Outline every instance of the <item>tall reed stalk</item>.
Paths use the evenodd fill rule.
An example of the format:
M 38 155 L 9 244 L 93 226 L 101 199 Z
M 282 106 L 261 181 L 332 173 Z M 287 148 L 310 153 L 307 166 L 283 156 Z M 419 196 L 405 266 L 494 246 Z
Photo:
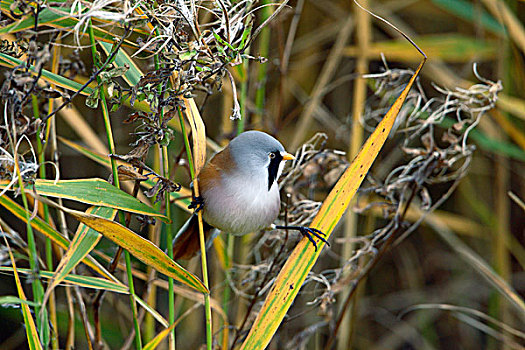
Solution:
M 179 119 L 185 146 L 187 153 L 188 162 L 193 185 L 193 190 L 196 197 L 199 197 L 199 191 L 198 182 L 195 171 L 194 164 L 189 141 L 185 128 L 183 115 L 179 107 L 178 110 Z M 204 286 L 209 289 L 208 268 L 206 253 L 206 244 L 203 229 L 202 212 L 198 212 L 199 237 L 201 252 L 202 278 Z M 206 342 L 207 350 L 212 350 L 212 320 L 210 300 L 210 293 L 204 294 L 205 308 L 206 332 Z
M 126 270 L 128 281 L 128 285 L 130 292 L 130 302 L 135 333 L 135 344 L 137 349 L 142 349 L 142 344 L 140 328 L 138 321 L 138 314 L 135 299 L 135 291 L 133 279 L 131 259 L 128 251 L 124 250 L 125 261 L 126 265 Z M 105 91 L 101 87 L 100 92 L 100 101 L 107 139 L 110 153 L 112 154 L 116 154 L 108 106 L 107 105 Z M 100 65 L 98 53 L 96 49 L 96 41 L 92 24 L 90 18 L 88 26 L 88 30 L 91 46 L 92 56 L 95 68 L 98 69 Z M 118 171 L 116 161 L 114 158 L 110 158 L 111 164 L 113 182 L 116 187 L 120 189 L 120 184 Z M 119 221 L 122 225 L 125 225 L 125 218 L 123 212 L 119 211 L 118 213 Z M 100 86 L 102 83 L 101 78 L 97 75 L 97 82 Z

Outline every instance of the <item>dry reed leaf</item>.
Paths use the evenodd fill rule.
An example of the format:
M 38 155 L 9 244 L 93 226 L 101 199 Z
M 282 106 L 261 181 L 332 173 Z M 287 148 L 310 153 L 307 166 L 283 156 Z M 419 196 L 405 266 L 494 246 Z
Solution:
M 185 97 L 184 102 L 186 108 L 185 110 L 185 114 L 190 125 L 192 131 L 193 153 L 193 158 L 195 170 L 195 176 L 197 176 L 204 165 L 206 161 L 206 137 L 205 126 L 200 115 L 199 111 L 193 98 L 186 99 Z

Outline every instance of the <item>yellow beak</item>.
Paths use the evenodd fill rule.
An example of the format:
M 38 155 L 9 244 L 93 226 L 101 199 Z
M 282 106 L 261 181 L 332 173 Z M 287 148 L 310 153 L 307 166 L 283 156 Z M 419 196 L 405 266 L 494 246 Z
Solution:
M 289 153 L 285 152 L 281 152 L 281 157 L 282 155 L 283 160 L 291 160 L 295 159 L 295 156 Z

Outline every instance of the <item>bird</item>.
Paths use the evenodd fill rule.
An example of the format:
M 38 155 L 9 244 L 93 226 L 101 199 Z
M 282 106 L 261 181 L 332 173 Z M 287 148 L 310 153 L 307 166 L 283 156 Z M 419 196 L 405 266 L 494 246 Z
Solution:
M 283 146 L 278 140 L 266 133 L 260 131 L 252 130 L 241 133 L 236 137 L 223 149 L 214 155 L 204 166 L 198 175 L 200 197 L 195 197 L 188 208 L 195 209 L 193 214 L 175 235 L 173 242 L 173 258 L 186 260 L 196 255 L 200 250 L 199 234 L 197 212 L 202 210 L 203 226 L 205 238 L 209 243 L 215 237 L 218 230 L 235 235 L 242 235 L 268 228 L 297 230 L 307 237 L 317 249 L 316 243 L 312 236 L 328 243 L 323 237 L 324 233 L 319 230 L 302 226 L 277 226 L 273 224 L 280 212 L 280 195 L 277 181 L 282 173 L 286 161 L 296 159 L 293 155 L 285 151 Z

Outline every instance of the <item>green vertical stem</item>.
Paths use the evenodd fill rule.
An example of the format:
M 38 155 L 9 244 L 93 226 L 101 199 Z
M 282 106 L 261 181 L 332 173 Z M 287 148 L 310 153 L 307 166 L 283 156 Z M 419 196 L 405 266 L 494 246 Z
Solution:
M 36 138 L 37 144 L 37 152 L 38 162 L 40 166 L 39 169 L 39 174 L 40 178 L 44 179 L 46 178 L 45 161 L 45 148 L 40 137 L 42 130 L 43 125 L 39 125 Z M 53 270 L 52 261 L 52 251 L 51 240 L 48 238 L 46 238 L 46 263 L 49 271 Z M 32 95 L 32 100 L 33 114 L 35 119 L 39 119 L 39 111 L 38 100 L 36 96 Z M 44 220 L 49 223 L 49 208 L 47 204 L 43 203 L 43 208 Z M 49 120 L 44 127 L 48 129 Z M 45 142 L 47 142 L 47 138 L 46 136 Z
M 35 307 L 36 322 L 40 337 L 42 343 L 47 346 L 49 339 L 49 331 L 47 315 L 47 310 L 39 307 Z M 30 266 L 32 271 L 36 273 L 38 270 L 38 258 L 34 236 L 32 229 L 29 223 L 30 219 L 28 218 L 27 230 L 28 244 L 30 255 Z M 32 284 L 33 295 L 34 301 L 38 304 L 42 303 L 44 292 L 43 286 L 38 278 L 35 278 L 35 280 Z M 32 95 L 32 105 L 35 118 L 38 118 L 38 101 L 36 96 Z M 27 199 L 24 192 L 22 191 L 23 199 L 26 212 L 29 216 Z M 23 182 L 21 178 L 18 162 L 17 163 L 17 173 L 20 186 L 22 190 Z M 37 137 L 38 142 L 37 149 L 41 148 L 40 139 Z M 14 158 L 17 159 L 17 155 L 15 150 Z M 43 166 L 39 168 L 42 172 Z M 46 243 L 46 253 L 47 251 L 47 241 Z M 34 205 L 38 205 L 36 201 Z M 40 160 L 40 154 L 38 156 Z
M 259 123 L 264 112 L 265 102 L 265 96 L 268 66 L 267 63 L 262 63 L 258 65 L 257 80 L 257 86 L 255 100 L 256 107 L 254 117 L 254 123 Z M 269 54 L 269 50 L 271 35 L 270 29 L 267 26 L 261 30 L 258 39 L 259 41 L 258 48 L 260 56 L 267 58 Z M 271 6 L 264 6 L 271 3 L 269 0 L 263 0 L 261 6 L 263 6 L 260 11 L 261 15 L 260 23 L 264 23 L 272 14 Z
M 237 135 L 243 132 L 245 128 L 246 118 L 247 118 L 246 111 L 247 110 L 246 106 L 246 102 L 248 90 L 248 73 L 249 63 L 248 59 L 245 59 L 242 64 L 242 68 L 244 72 L 244 79 L 241 83 L 239 100 L 240 106 L 241 119 L 238 120 L 237 127 Z M 246 52 L 249 53 L 249 51 Z
M 234 252 L 235 237 L 232 235 L 227 235 L 226 250 L 225 282 L 223 291 L 222 306 L 224 313 L 228 318 L 229 307 L 229 303 L 231 295 L 231 290 L 229 286 L 229 282 L 231 279 L 230 271 L 232 264 Z M 237 122 L 237 135 L 243 132 L 245 127 L 245 121 L 247 117 L 246 112 L 246 103 L 248 87 L 248 65 L 249 61 L 245 59 L 242 64 L 242 75 L 243 79 L 241 83 L 239 99 L 241 118 Z M 225 328 L 223 335 L 223 345 L 226 340 L 226 337 L 228 333 L 228 329 Z
M 46 178 L 45 161 L 45 148 L 40 137 L 42 130 L 44 126 L 46 131 L 45 136 L 46 145 L 48 140 L 50 120 L 44 125 L 39 125 L 37 132 L 37 152 L 38 162 L 40 166 L 39 169 L 39 174 L 40 178 L 44 179 Z M 58 343 L 56 315 L 56 310 L 54 296 L 53 292 L 49 299 L 50 311 L 50 316 L 54 329 L 51 340 L 53 349 L 58 349 Z M 50 238 L 45 238 L 45 245 L 46 263 L 48 271 L 53 271 L 53 267 L 52 244 Z M 39 119 L 39 111 L 38 100 L 36 96 L 32 95 L 32 99 L 33 115 L 35 119 Z M 47 204 L 43 203 L 43 213 L 45 222 L 49 223 L 50 221 L 49 208 Z
M 173 278 L 168 278 L 168 289 L 169 323 L 172 324 L 175 322 L 174 286 L 174 282 Z M 173 237 L 172 226 L 168 223 L 164 223 L 166 229 L 167 251 L 168 256 L 173 260 Z M 162 146 L 163 177 L 169 178 L 168 148 L 167 146 Z M 168 193 L 165 197 L 166 205 L 166 211 L 165 215 L 169 218 L 171 217 L 170 197 Z M 171 336 L 173 339 L 173 347 L 175 347 L 175 329 L 172 330 Z
M 168 278 L 168 296 L 169 324 L 173 324 L 175 321 L 175 305 L 174 282 L 173 278 Z M 164 223 L 166 230 L 166 239 L 167 255 L 173 260 L 173 237 L 172 226 L 168 223 Z M 164 178 L 169 178 L 169 167 L 168 146 L 163 144 L 161 153 L 162 159 L 162 170 Z M 165 215 L 169 218 L 171 218 L 170 195 L 165 195 L 165 205 L 166 211 Z M 170 335 L 170 341 L 172 344 L 171 348 L 175 349 L 175 327 Z M 155 70 L 161 69 L 158 55 L 154 55 Z M 160 113 L 159 123 L 162 123 L 164 115 L 162 109 Z M 159 90 L 162 94 L 162 87 L 159 87 Z M 159 34 L 157 30 L 156 32 L 157 36 Z
M 128 251 L 124 250 L 128 280 L 128 285 L 130 292 L 130 301 L 135 331 L 135 341 L 137 349 L 142 349 L 142 342 L 141 338 L 140 327 L 138 323 L 137 310 L 135 299 L 135 292 L 132 273 L 131 259 Z M 115 146 L 112 131 L 110 118 L 104 89 L 100 88 L 100 97 L 103 117 L 110 154 L 115 154 Z M 88 29 L 91 45 L 91 49 L 94 63 L 96 70 L 100 67 L 93 28 L 90 19 Z M 120 188 L 117 166 L 115 159 L 111 157 L 111 161 L 112 173 L 114 185 L 118 188 Z M 122 225 L 125 225 L 125 218 L 123 213 L 118 211 L 119 221 Z M 102 82 L 99 76 L 97 76 L 97 84 L 101 87 Z
M 143 342 L 147 344 L 150 341 L 156 336 L 155 329 L 156 321 L 152 315 L 149 312 L 145 314 L 143 323 L 142 327 L 143 331 L 142 338 Z M 156 309 L 157 299 L 157 287 L 154 283 L 150 283 L 149 288 L 150 288 L 148 294 L 143 295 L 143 299 L 147 302 L 150 307 Z M 159 245 L 161 244 L 159 238 L 161 234 L 162 225 L 160 221 L 157 225 L 150 226 L 148 238 L 151 241 Z M 155 270 L 147 265 L 146 270 L 146 274 L 148 277 L 147 283 L 154 280 L 155 278 L 154 274 Z M 158 210 L 161 206 L 157 203 L 154 207 Z M 149 279 L 150 275 L 153 278 Z
M 45 160 L 45 150 L 49 146 L 54 158 L 57 150 L 55 126 L 55 118 L 50 118 L 46 123 L 45 127 L 44 144 L 42 145 L 40 137 L 37 137 L 37 144 L 40 168 L 40 178 L 46 178 L 46 172 L 44 164 Z M 57 318 L 55 293 L 51 292 L 49 299 L 49 320 L 53 330 L 51 337 L 52 349 L 59 349 L 58 321 Z M 53 271 L 53 259 L 52 244 L 50 239 L 46 237 L 46 263 L 49 271 Z M 60 50 L 60 46 L 55 46 L 52 51 L 51 71 L 54 73 L 58 72 Z M 49 212 L 49 208 L 47 204 L 43 203 L 44 213 L 44 218 L 47 223 L 51 223 Z M 49 111 L 53 110 L 54 103 L 54 99 L 49 98 L 47 103 Z M 35 117 L 39 114 L 37 101 L 33 101 L 33 105 Z M 58 159 L 52 159 L 53 164 L 58 168 Z M 61 42 L 61 33 L 57 38 L 57 43 Z M 59 222 L 63 216 L 63 212 L 59 212 Z M 56 88 L 56 84 L 51 84 L 51 88 Z M 42 131 L 40 127 L 38 134 L 40 136 Z
M 227 237 L 226 252 L 225 257 L 226 255 L 225 278 L 224 283 L 222 303 L 222 307 L 224 312 L 228 320 L 228 316 L 231 294 L 231 290 L 229 284 L 230 279 L 231 281 L 231 275 L 230 270 L 232 266 L 233 257 L 234 251 L 234 241 L 235 243 L 234 235 L 228 234 Z M 223 324 L 224 328 L 222 343 L 226 344 L 227 339 L 227 335 L 229 331 L 225 324 Z
M 191 176 L 194 186 L 195 195 L 198 196 L 198 184 L 196 178 L 195 170 L 188 138 L 185 128 L 182 112 L 180 108 L 178 108 L 179 119 L 181 127 L 181 131 L 184 138 L 184 142 L 187 153 L 189 167 Z M 203 232 L 201 225 L 202 221 L 202 214 L 198 212 L 199 222 L 199 231 L 201 247 L 201 258 L 203 283 L 209 291 L 209 288 L 208 274 L 205 243 Z M 212 350 L 212 321 L 210 301 L 210 293 L 204 294 L 205 307 L 206 329 L 207 350 Z
M 18 155 L 14 146 L 16 143 L 13 142 L 15 169 L 16 175 L 18 179 L 18 183 L 22 198 L 26 217 L 26 228 L 29 253 L 29 263 L 31 271 L 35 274 L 33 284 L 32 282 L 33 299 L 36 304 L 35 308 L 36 322 L 40 337 L 40 341 L 45 344 L 47 343 L 47 333 L 48 329 L 47 320 L 47 314 L 45 309 L 41 309 L 40 305 L 41 305 L 44 293 L 44 290 L 41 282 L 38 277 L 37 273 L 39 268 L 38 259 L 34 235 L 31 224 L 31 216 L 28 201 L 25 193 L 23 181 L 18 160 Z
M 37 153 L 39 166 L 39 174 L 40 178 L 44 179 L 46 178 L 45 161 L 45 151 L 44 146 L 40 137 L 42 130 L 43 125 L 39 125 L 36 138 L 37 144 Z M 45 245 L 46 257 L 46 264 L 49 271 L 53 271 L 52 258 L 52 251 L 51 240 L 48 238 L 45 239 L 46 247 Z M 39 111 L 38 100 L 36 96 L 32 95 L 32 100 L 33 114 L 35 119 L 39 119 Z M 43 208 L 44 220 L 49 223 L 49 209 L 47 204 L 43 203 Z M 48 129 L 46 122 L 45 128 Z M 47 136 L 45 141 L 47 142 Z

